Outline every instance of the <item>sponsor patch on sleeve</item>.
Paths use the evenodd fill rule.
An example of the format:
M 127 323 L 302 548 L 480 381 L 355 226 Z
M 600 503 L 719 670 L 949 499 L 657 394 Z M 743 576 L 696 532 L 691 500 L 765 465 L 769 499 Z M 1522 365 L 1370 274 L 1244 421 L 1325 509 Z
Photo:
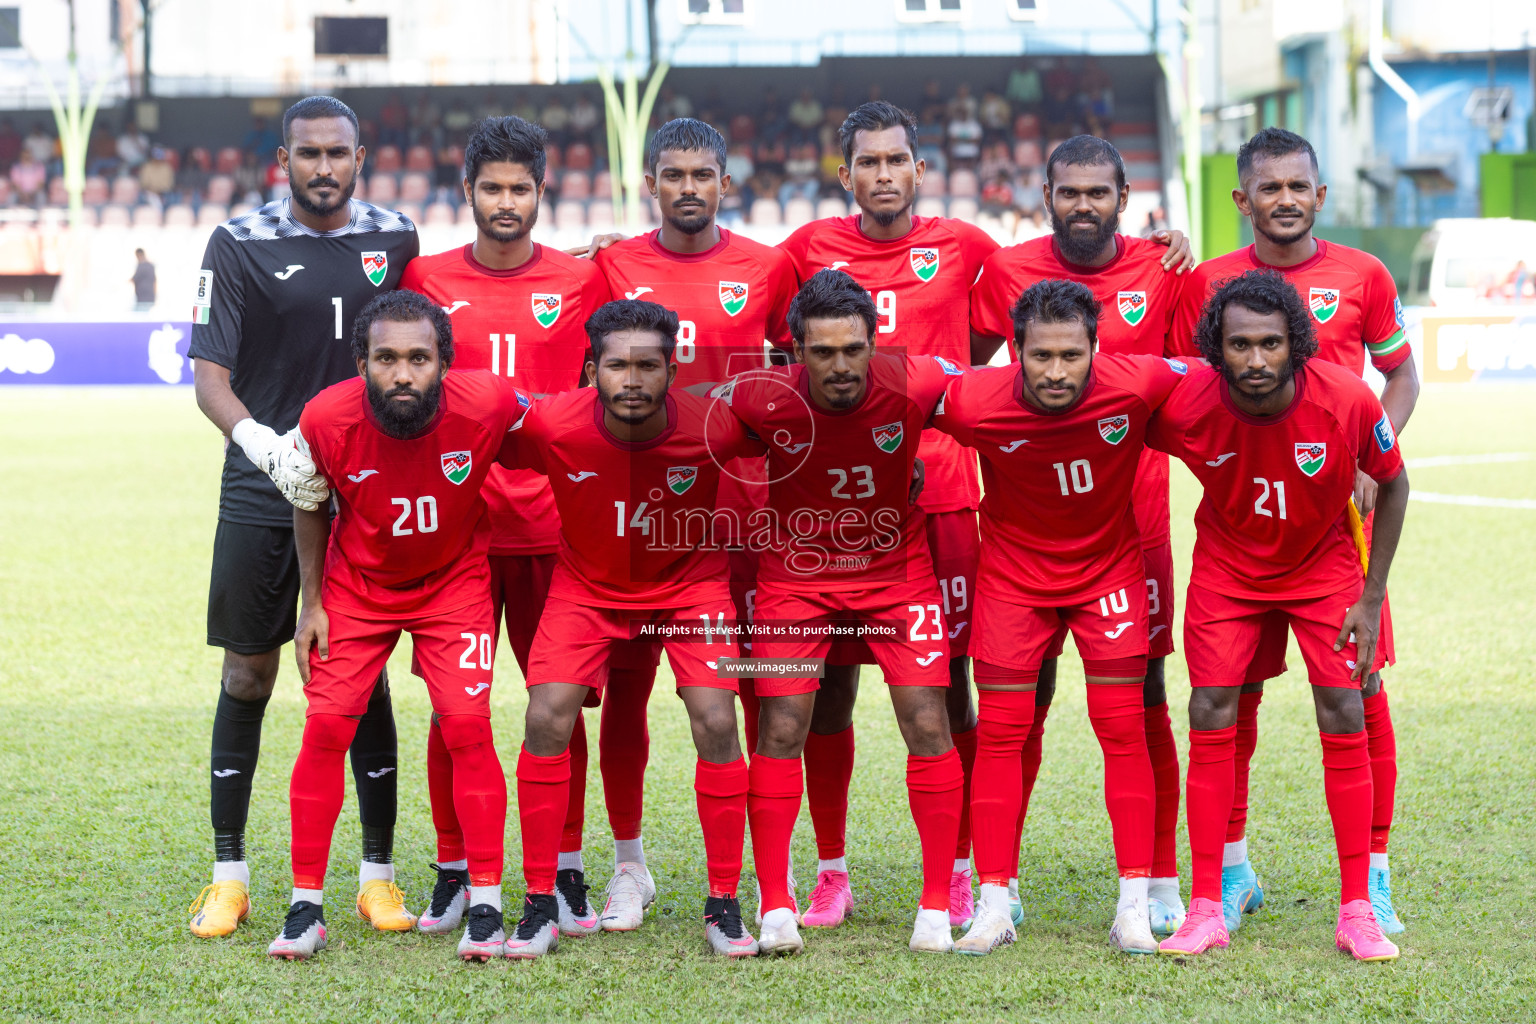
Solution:
M 965 372 L 957 365 L 951 361 L 942 357 L 934 356 L 935 361 L 939 364 L 945 375 L 960 376 Z
M 1389 451 L 1395 446 L 1395 434 L 1389 417 L 1384 413 L 1373 429 L 1376 442 L 1382 454 Z
M 211 300 L 214 284 L 214 275 L 212 271 L 207 269 L 199 269 L 197 277 L 194 292 L 193 312 L 192 319 L 195 324 L 208 324 L 211 305 Z
M 1181 375 L 1187 374 L 1188 366 L 1185 362 L 1172 358 L 1166 358 L 1165 361 L 1174 372 Z

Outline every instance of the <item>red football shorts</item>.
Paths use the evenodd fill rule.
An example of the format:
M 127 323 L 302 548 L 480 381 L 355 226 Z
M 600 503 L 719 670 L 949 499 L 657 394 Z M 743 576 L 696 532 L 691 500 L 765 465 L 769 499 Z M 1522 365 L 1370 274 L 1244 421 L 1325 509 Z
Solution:
M 1149 658 L 1166 658 L 1174 652 L 1173 631 L 1175 604 L 1174 596 L 1172 547 L 1170 542 L 1151 549 L 1143 549 L 1148 609 Z
M 491 555 L 489 559 L 495 627 L 498 631 L 504 617 L 509 644 L 520 669 L 526 679 L 529 668 L 529 655 L 549 591 L 551 577 L 558 560 L 556 553 Z
M 749 624 L 754 621 L 759 553 L 749 548 L 744 547 L 739 549 L 729 549 L 727 553 L 730 577 L 729 582 L 732 602 L 738 622 Z M 747 642 L 741 645 L 744 655 L 750 654 L 751 644 Z
M 1146 587 L 1130 583 L 1082 604 L 1068 607 L 1036 607 L 1017 605 L 982 593 L 976 601 L 974 659 L 1027 673 L 1037 672 L 1044 658 L 1060 655 L 1065 632 L 1070 631 L 1089 675 L 1114 678 L 1144 677 L 1148 643 L 1148 611 Z
M 1350 678 L 1357 652 L 1352 641 L 1336 652 L 1333 647 L 1347 610 L 1359 596 L 1363 584 L 1357 584 L 1350 590 L 1323 597 L 1289 601 L 1255 600 L 1231 597 L 1191 584 L 1188 591 L 1185 619 L 1185 656 L 1192 686 L 1235 686 L 1251 680 L 1251 667 L 1261 642 L 1274 643 L 1276 624 L 1288 625 L 1295 634 L 1313 686 L 1360 688 L 1361 682 Z M 1384 662 L 1378 646 L 1374 668 L 1379 669 Z
M 854 621 L 887 626 L 893 634 L 864 642 L 889 685 L 946 687 L 948 683 L 948 630 L 935 580 L 930 578 L 857 591 L 805 593 L 780 590 L 768 583 L 759 588 L 757 603 L 758 621 L 780 629 L 811 626 L 831 620 Z M 827 657 L 833 641 L 813 636 L 805 639 L 759 639 L 753 651 L 756 658 L 810 659 Z M 818 691 L 819 679 L 758 676 L 755 690 L 759 697 L 783 696 Z
M 343 611 L 329 610 L 329 659 L 322 661 L 317 650 L 310 653 L 311 681 L 304 686 L 309 714 L 322 713 L 355 716 L 364 714 L 376 681 L 403 631 L 411 634 L 413 646 L 413 670 L 425 680 L 434 713 L 490 716 L 489 691 L 492 684 L 495 647 L 493 603 L 488 593 L 482 602 L 441 613 L 427 609 L 405 621 L 382 622 L 358 618 Z
M 528 681 L 529 687 L 551 682 L 565 682 L 588 686 L 600 694 L 608 682 L 611 652 L 615 644 L 633 649 L 665 648 L 678 687 L 699 685 L 736 691 L 736 679 L 717 679 L 715 662 L 720 658 L 738 657 L 736 642 L 728 637 L 712 637 L 709 642 L 687 638 L 635 644 L 630 638 L 645 623 L 678 623 L 698 626 L 703 615 L 712 621 L 732 616 L 728 601 L 678 608 L 614 608 L 586 606 L 551 596 L 547 601 L 532 648 Z
M 953 634 L 949 639 L 951 658 L 967 655 L 970 649 L 976 576 L 979 560 L 979 540 L 977 512 L 971 508 L 927 514 L 926 531 L 944 613 Z

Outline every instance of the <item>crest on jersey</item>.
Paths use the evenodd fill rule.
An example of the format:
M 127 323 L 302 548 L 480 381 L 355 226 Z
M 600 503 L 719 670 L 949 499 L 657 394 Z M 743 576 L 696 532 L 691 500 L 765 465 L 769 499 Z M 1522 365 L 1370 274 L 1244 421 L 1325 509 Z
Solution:
M 1297 442 L 1294 446 L 1294 454 L 1298 468 L 1308 477 L 1314 477 L 1323 467 L 1326 460 L 1326 444 L 1315 442 Z
M 1119 313 L 1127 324 L 1134 327 L 1138 325 L 1144 317 L 1147 309 L 1147 295 L 1145 291 L 1118 291 L 1117 296 L 1117 302 Z
M 1340 289 L 1324 287 L 1310 287 L 1308 302 L 1309 309 L 1318 323 L 1325 323 L 1332 319 L 1338 310 L 1340 297 Z
M 697 478 L 698 470 L 696 466 L 683 466 L 667 468 L 666 479 L 668 488 L 676 495 L 681 495 L 687 492 L 694 484 Z
M 931 280 L 935 275 L 939 266 L 940 254 L 938 248 L 911 248 L 910 253 L 910 263 L 913 271 L 920 280 L 926 282 Z
M 472 466 L 472 453 L 468 451 L 441 453 L 441 464 L 444 475 L 454 485 L 462 484 L 470 474 Z
M 895 422 L 872 428 L 873 439 L 879 449 L 887 453 L 893 453 L 901 446 L 904 430 L 902 422 Z
M 1097 421 L 1097 428 L 1102 438 L 1111 445 L 1118 445 L 1128 433 L 1129 417 L 1124 414 L 1110 417 L 1102 418 Z
M 719 297 L 722 307 L 728 315 L 733 316 L 739 314 L 744 307 L 748 296 L 749 287 L 747 283 L 738 282 L 718 281 Z
M 366 251 L 361 253 L 362 268 L 368 280 L 376 287 L 382 284 L 388 272 L 388 253 L 383 251 Z
M 531 297 L 532 312 L 537 322 L 543 327 L 547 328 L 552 326 L 559 318 L 562 307 L 562 298 L 560 294 L 542 293 L 533 293 Z

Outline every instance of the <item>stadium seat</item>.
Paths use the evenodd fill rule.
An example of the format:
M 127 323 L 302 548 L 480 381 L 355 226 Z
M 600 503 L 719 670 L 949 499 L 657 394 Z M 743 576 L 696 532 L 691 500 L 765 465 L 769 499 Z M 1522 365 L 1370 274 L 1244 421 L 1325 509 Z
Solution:
M 423 216 L 423 208 L 421 204 L 417 203 L 399 203 L 392 206 L 392 209 L 410 219 L 413 224 L 419 224 Z
M 242 164 L 242 153 L 237 147 L 224 147 L 219 150 L 215 159 L 214 166 L 215 173 L 222 174 L 233 174 Z
M 1041 133 L 1039 118 L 1031 113 L 1022 113 L 1015 117 L 1013 124 L 1013 135 L 1016 140 L 1029 140 L 1038 141 Z
M 979 211 L 979 206 L 975 199 L 968 197 L 958 197 L 951 199 L 949 205 L 949 216 L 954 219 L 972 222 L 976 221 Z
M 39 211 L 39 225 L 49 225 L 66 226 L 69 221 L 69 212 L 67 208 L 61 207 L 47 207 Z M 97 227 L 99 222 L 98 208 L 84 207 L 81 213 L 81 227 Z
M 175 204 L 165 210 L 163 221 L 165 228 L 191 228 L 196 222 L 196 215 L 191 206 L 184 204 Z
M 615 225 L 612 203 L 609 199 L 589 203 L 587 210 L 587 227 L 594 234 L 613 232 Z
M 139 182 L 134 178 L 126 176 L 121 176 L 113 180 L 111 187 L 110 203 L 131 207 L 139 202 L 141 195 Z
M 432 188 L 431 178 L 425 173 L 417 171 L 411 171 L 401 176 L 399 191 L 399 201 L 413 203 L 424 203 L 431 198 Z
M 551 144 L 546 147 L 546 174 L 549 175 L 562 168 L 561 155 L 559 147 Z
M 405 159 L 404 170 L 412 172 L 432 172 L 435 167 L 435 159 L 431 149 L 423 145 L 414 145 L 408 150 Z
M 200 227 L 214 227 L 224 222 L 229 216 L 228 205 L 210 201 L 202 204 L 198 211 L 196 223 Z
M 68 205 L 68 197 L 62 176 L 54 176 L 47 183 L 46 195 L 47 205 L 55 207 L 64 207 Z
M 950 195 L 957 198 L 974 198 L 979 196 L 979 184 L 975 171 L 968 169 L 958 168 L 950 173 L 949 187 Z
M 15 198 L 12 187 L 8 178 L 0 177 L 0 206 L 11 206 Z
M 592 189 L 592 198 L 606 200 L 612 198 L 612 176 L 607 170 L 598 172 L 593 176 Z
M 395 174 L 401 170 L 401 154 L 398 147 L 391 145 L 380 146 L 374 158 L 374 173 Z
M 162 226 L 162 211 L 158 205 L 150 203 L 145 203 L 132 208 L 131 223 L 134 228 L 157 229 Z
M 817 202 L 816 213 L 818 219 L 848 216 L 849 211 L 848 204 L 841 199 L 834 197 L 824 197 Z
M 455 219 L 455 215 L 452 205 L 441 202 L 434 202 L 426 209 L 423 221 L 424 225 L 433 227 L 440 226 L 453 226 Z
M 387 206 L 396 202 L 399 197 L 399 189 L 396 180 L 393 176 L 381 173 L 375 173 L 369 184 L 368 192 L 369 202 L 383 206 Z
M 98 206 L 105 204 L 109 200 L 110 190 L 110 185 L 104 177 L 98 176 L 91 176 L 85 180 L 83 192 L 83 201 L 85 205 Z
M 555 210 L 554 225 L 557 231 L 567 231 L 578 232 L 586 229 L 586 212 L 584 203 L 570 200 L 562 200 L 556 204 Z
M 458 208 L 456 216 L 456 222 L 459 227 L 474 229 L 475 225 L 473 208 L 469 204 L 464 204 Z
M 930 169 L 924 175 L 922 182 L 917 191 L 918 196 L 924 198 L 933 198 L 942 199 L 947 193 L 947 186 L 946 175 L 941 171 Z
M 561 186 L 559 192 L 561 200 L 584 201 L 590 197 L 592 192 L 590 175 L 585 171 L 572 169 L 564 172 L 561 177 Z
M 923 217 L 944 217 L 946 212 L 946 204 L 944 199 L 930 196 L 918 198 L 914 206 L 915 215 Z
M 1043 165 L 1043 158 L 1038 141 L 1030 139 L 1017 142 L 1013 148 L 1013 161 L 1016 166 L 1023 168 L 1038 167 Z
M 209 179 L 204 198 L 211 203 L 227 206 L 234 199 L 235 184 L 233 179 L 226 175 L 216 175 Z
M 570 170 L 591 171 L 593 164 L 593 154 L 591 146 L 583 142 L 577 142 L 568 146 L 565 152 L 565 167 Z
M 749 212 L 749 222 L 756 227 L 767 227 L 782 225 L 782 213 L 780 205 L 776 199 L 764 197 L 754 200 Z
M 129 207 L 113 204 L 102 207 L 100 211 L 100 226 L 105 228 L 114 227 L 126 228 L 131 226 L 132 220 Z
M 783 214 L 784 224 L 792 229 L 797 228 L 815 219 L 815 206 L 811 201 L 802 197 L 798 197 L 790 200 L 783 208 Z

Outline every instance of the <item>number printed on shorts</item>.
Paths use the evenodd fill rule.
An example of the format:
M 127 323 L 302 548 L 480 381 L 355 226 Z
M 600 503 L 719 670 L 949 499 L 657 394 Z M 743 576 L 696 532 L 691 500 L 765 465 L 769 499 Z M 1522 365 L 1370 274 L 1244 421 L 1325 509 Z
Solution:
M 1108 617 L 1113 614 L 1118 616 L 1127 612 L 1129 607 L 1128 596 L 1125 589 L 1121 589 L 1099 599 L 1101 616 Z
M 436 532 L 438 528 L 438 517 L 435 497 L 428 495 L 416 499 L 414 503 L 408 498 L 393 498 L 390 502 L 401 510 L 394 523 L 392 532 L 394 536 L 408 536 L 414 533 L 429 533 Z M 408 524 L 415 509 L 415 528 Z
M 1283 520 L 1287 518 L 1284 482 L 1277 480 L 1272 482 L 1262 478 L 1253 478 L 1253 483 L 1260 485 L 1261 491 L 1254 504 L 1254 510 L 1257 515 L 1274 518 L 1278 513 L 1278 518 Z M 1268 507 L 1268 503 L 1273 489 L 1278 512 Z
M 915 642 L 945 639 L 946 634 L 939 604 L 929 604 L 927 605 L 909 605 L 906 609 L 914 615 L 909 633 L 909 639 Z M 931 622 L 933 630 L 931 634 L 924 631 Z
M 459 660 L 459 668 L 467 670 L 477 669 L 488 671 L 493 668 L 493 646 L 490 634 L 482 633 L 464 632 L 460 634 L 466 645 Z M 475 660 L 478 653 L 478 665 Z
M 1147 578 L 1145 582 L 1148 594 L 1148 616 L 1154 616 L 1159 614 L 1161 609 L 1160 590 L 1158 580 L 1154 578 Z
M 831 489 L 831 496 L 847 500 L 863 499 L 873 496 L 876 490 L 873 480 L 873 471 L 871 466 L 861 465 L 848 470 L 838 468 L 828 469 L 826 473 L 834 479 Z M 853 476 L 853 482 L 857 490 L 853 494 L 848 493 L 846 488 L 850 480 L 850 471 Z
M 968 610 L 968 587 L 966 578 L 962 576 L 956 576 L 951 578 L 938 580 L 943 602 L 943 611 L 946 616 Z

